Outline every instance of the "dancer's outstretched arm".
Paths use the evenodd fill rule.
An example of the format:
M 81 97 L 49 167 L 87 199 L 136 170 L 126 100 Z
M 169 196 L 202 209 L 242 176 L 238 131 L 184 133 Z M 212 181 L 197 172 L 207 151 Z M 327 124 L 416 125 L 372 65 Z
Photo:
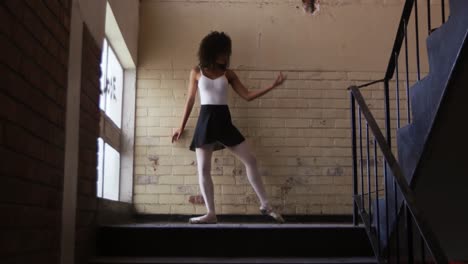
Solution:
M 286 77 L 280 72 L 273 84 L 265 88 L 252 91 L 249 91 L 242 83 L 234 71 L 230 70 L 228 70 L 226 74 L 229 81 L 234 90 L 244 99 L 247 101 L 251 101 L 257 98 L 262 96 L 274 88 L 280 85 L 285 81 Z

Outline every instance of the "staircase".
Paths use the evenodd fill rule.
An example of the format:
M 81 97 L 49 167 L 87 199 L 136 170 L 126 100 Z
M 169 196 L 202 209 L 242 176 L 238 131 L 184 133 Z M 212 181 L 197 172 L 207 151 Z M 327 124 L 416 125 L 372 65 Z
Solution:
M 386 106 L 386 147 L 390 148 L 392 141 L 390 129 L 396 129 L 398 161 L 394 164 L 386 164 L 385 190 L 385 198 L 378 198 L 372 201 L 370 208 L 361 207 L 360 215 L 368 218 L 368 233 L 374 240 L 374 251 L 391 263 L 418 261 L 425 263 L 433 257 L 426 248 L 428 241 L 420 238 L 425 235 L 434 242 L 449 259 L 468 260 L 468 228 L 464 226 L 468 221 L 468 211 L 461 209 L 466 198 L 463 194 L 468 186 L 468 131 L 462 127 L 468 113 L 465 102 L 468 98 L 468 0 L 450 0 L 450 17 L 442 26 L 432 31 L 426 40 L 430 71 L 426 77 L 416 83 L 408 90 L 411 122 L 403 127 L 391 128 L 390 107 Z M 398 61 L 403 42 L 407 36 L 406 27 L 412 10 L 417 13 L 417 1 L 408 0 L 405 4 L 401 22 L 385 79 L 381 80 L 385 85 L 386 100 L 389 101 L 389 81 L 398 69 Z M 402 175 L 410 190 L 404 193 L 395 173 Z M 423 212 L 419 216 L 423 221 L 419 224 L 411 212 L 413 209 L 418 212 Z M 417 204 L 417 208 L 408 207 L 408 198 Z M 428 228 L 427 234 L 417 229 L 420 224 Z M 366 194 L 356 192 L 357 200 L 365 198 Z M 351 97 L 360 96 L 359 90 L 354 89 Z M 362 88 L 373 84 L 374 82 L 354 88 Z M 400 81 L 397 74 L 396 83 Z M 373 121 L 366 118 L 367 123 Z
M 431 132 L 436 120 L 440 107 L 444 102 L 444 96 L 449 89 L 463 89 L 459 83 L 450 82 L 452 76 L 459 69 L 454 67 L 458 61 L 463 64 L 463 59 L 460 55 L 463 48 L 467 46 L 466 42 L 468 30 L 468 1 L 462 0 L 451 0 L 450 5 L 451 15 L 446 23 L 431 33 L 427 39 L 427 48 L 429 59 L 430 71 L 427 76 L 410 88 L 410 97 L 412 117 L 412 123 L 397 130 L 398 162 L 409 184 L 414 188 L 421 173 L 415 173 L 418 167 L 422 167 L 422 156 L 428 145 Z M 385 221 L 385 200 L 379 199 L 382 221 Z M 402 209 L 403 197 L 401 192 L 397 187 L 398 210 Z M 396 219 L 396 215 L 392 213 L 389 218 L 392 234 Z M 393 174 L 387 178 L 386 186 L 393 186 Z M 389 199 L 389 205 L 391 212 L 395 211 L 394 199 Z M 389 187 L 389 197 L 394 197 L 396 191 Z M 452 155 L 452 151 L 445 151 L 446 158 Z M 381 225 L 382 234 L 386 234 L 385 225 Z M 449 133 L 442 135 L 440 139 L 450 137 Z M 383 236 L 381 241 L 385 243 L 387 237 Z M 446 167 L 439 163 L 437 167 Z M 426 173 L 423 177 L 428 178 Z
M 286 224 L 254 223 L 245 224 L 233 223 L 220 223 L 211 225 L 192 225 L 184 223 L 174 223 L 149 222 L 129 224 L 100 226 L 97 237 L 97 257 L 91 260 L 89 264 L 140 263 L 249 263 L 275 264 L 284 263 L 377 263 L 371 248 L 363 227 L 356 227 L 351 224 L 318 224 L 290 223 Z

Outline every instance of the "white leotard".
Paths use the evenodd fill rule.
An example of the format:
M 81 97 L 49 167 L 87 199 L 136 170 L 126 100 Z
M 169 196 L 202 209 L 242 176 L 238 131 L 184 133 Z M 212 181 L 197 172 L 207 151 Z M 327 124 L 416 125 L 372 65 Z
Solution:
M 202 70 L 200 66 L 200 70 L 201 76 L 198 82 L 198 86 L 200 97 L 200 101 L 201 105 L 209 105 L 207 104 L 216 105 L 227 105 L 228 99 L 228 86 L 229 84 L 225 73 L 221 76 L 215 79 L 211 79 L 205 76 Z

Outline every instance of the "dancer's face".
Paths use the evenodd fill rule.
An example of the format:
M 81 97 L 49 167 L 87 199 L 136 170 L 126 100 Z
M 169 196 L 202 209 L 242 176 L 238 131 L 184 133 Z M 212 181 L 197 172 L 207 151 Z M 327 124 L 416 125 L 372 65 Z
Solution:
M 226 70 L 228 66 L 229 60 L 229 56 L 225 54 L 222 54 L 218 55 L 215 62 L 216 66 L 214 66 L 222 70 Z
M 217 56 L 216 63 L 218 64 L 222 64 L 226 65 L 228 63 L 229 57 L 227 54 L 220 54 Z

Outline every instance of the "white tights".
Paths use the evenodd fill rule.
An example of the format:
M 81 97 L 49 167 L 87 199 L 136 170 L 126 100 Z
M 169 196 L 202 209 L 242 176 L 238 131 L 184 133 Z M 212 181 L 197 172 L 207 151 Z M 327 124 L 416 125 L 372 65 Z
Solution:
M 214 201 L 214 193 L 213 182 L 211 176 L 211 159 L 213 151 L 213 145 L 206 145 L 201 148 L 196 148 L 196 154 L 200 187 L 205 203 L 207 210 L 207 214 L 204 216 L 196 218 L 199 220 L 212 220 L 216 219 L 216 215 Z M 247 177 L 256 194 L 260 201 L 262 208 L 269 208 L 270 206 L 262 180 L 261 176 L 258 170 L 256 157 L 252 154 L 246 141 L 244 141 L 238 145 L 231 147 L 225 146 L 229 150 L 239 158 L 245 166 Z

